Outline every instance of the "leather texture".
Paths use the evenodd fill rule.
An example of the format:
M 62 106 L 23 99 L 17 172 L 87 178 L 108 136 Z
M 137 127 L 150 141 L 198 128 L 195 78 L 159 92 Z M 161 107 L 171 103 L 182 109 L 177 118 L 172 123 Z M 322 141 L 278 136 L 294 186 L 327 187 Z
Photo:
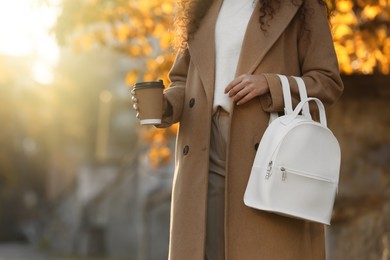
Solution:
M 292 217 L 304 219 L 330 225 L 331 217 L 339 179 L 341 155 L 339 143 L 333 134 L 327 127 L 325 110 L 321 101 L 316 98 L 308 98 L 305 89 L 303 79 L 296 77 L 292 77 L 297 81 L 300 92 L 301 101 L 293 111 L 291 104 L 291 98 L 289 82 L 285 76 L 279 75 L 282 83 L 286 114 L 271 121 L 260 142 L 244 196 L 244 204 L 250 207 Z M 310 115 L 308 102 L 315 101 L 320 115 L 320 122 L 313 121 Z

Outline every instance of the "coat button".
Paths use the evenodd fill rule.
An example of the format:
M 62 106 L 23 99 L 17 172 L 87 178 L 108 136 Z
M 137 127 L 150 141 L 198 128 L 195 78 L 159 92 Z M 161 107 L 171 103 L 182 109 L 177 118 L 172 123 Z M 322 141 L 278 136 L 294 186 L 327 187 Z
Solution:
M 257 143 L 254 145 L 254 148 L 257 152 L 259 145 L 259 143 Z
M 191 98 L 189 102 L 189 107 L 192 108 L 195 104 L 195 99 L 193 98 Z
M 183 149 L 183 154 L 186 155 L 187 155 L 189 151 L 189 147 L 187 144 Z

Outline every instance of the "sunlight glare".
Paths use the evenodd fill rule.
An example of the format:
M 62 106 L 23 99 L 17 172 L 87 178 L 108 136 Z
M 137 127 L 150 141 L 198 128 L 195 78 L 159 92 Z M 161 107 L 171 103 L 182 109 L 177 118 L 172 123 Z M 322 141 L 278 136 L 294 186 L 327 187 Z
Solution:
M 57 15 L 57 10 L 44 6 L 36 6 L 36 0 L 14 0 L 10 1 L 0 1 L 0 33 L 1 37 L 0 44 L 0 54 L 9 56 L 32 57 L 37 60 L 37 65 L 33 68 L 33 72 L 38 82 L 47 82 L 53 76 L 48 76 L 51 72 L 50 68 L 57 62 L 59 54 L 58 47 L 54 39 L 48 32 L 50 28 L 54 23 Z
M 53 79 L 53 75 L 50 67 L 46 64 L 42 62 L 36 62 L 33 67 L 33 73 L 34 77 L 38 83 L 45 85 L 50 83 Z

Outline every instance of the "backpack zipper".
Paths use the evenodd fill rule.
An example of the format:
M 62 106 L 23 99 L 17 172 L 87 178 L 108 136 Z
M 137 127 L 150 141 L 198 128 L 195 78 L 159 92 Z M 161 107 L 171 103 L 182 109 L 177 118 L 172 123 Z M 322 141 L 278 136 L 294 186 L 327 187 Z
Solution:
M 305 177 L 328 182 L 332 183 L 336 183 L 334 180 L 318 175 L 313 174 L 300 171 L 289 169 L 283 166 L 282 166 L 279 168 L 282 174 L 282 181 L 286 181 L 287 177 L 287 173 L 289 173 L 302 176 Z
M 284 167 L 280 167 L 280 169 L 282 173 L 282 181 L 285 181 L 287 177 L 286 170 Z
M 265 178 L 266 179 L 268 180 L 272 173 L 271 173 L 273 161 L 271 160 L 268 165 L 266 173 Z

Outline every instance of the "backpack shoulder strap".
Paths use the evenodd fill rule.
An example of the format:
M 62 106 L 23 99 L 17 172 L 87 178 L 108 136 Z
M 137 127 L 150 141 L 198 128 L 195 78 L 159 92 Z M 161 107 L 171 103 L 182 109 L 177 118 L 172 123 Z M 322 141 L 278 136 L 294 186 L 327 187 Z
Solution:
M 293 77 L 296 81 L 297 82 L 300 96 L 300 100 L 302 101 L 307 99 L 308 98 L 305 84 L 302 78 L 300 77 L 293 76 Z M 310 119 L 312 119 L 310 112 L 309 105 L 308 103 L 305 103 L 304 107 L 303 105 L 302 113 L 304 116 Z
M 289 114 L 291 114 L 293 111 L 292 106 L 292 102 L 290 88 L 289 82 L 286 76 L 277 74 L 279 75 L 277 76 L 280 78 L 282 86 L 284 102 L 284 111 L 286 115 Z

